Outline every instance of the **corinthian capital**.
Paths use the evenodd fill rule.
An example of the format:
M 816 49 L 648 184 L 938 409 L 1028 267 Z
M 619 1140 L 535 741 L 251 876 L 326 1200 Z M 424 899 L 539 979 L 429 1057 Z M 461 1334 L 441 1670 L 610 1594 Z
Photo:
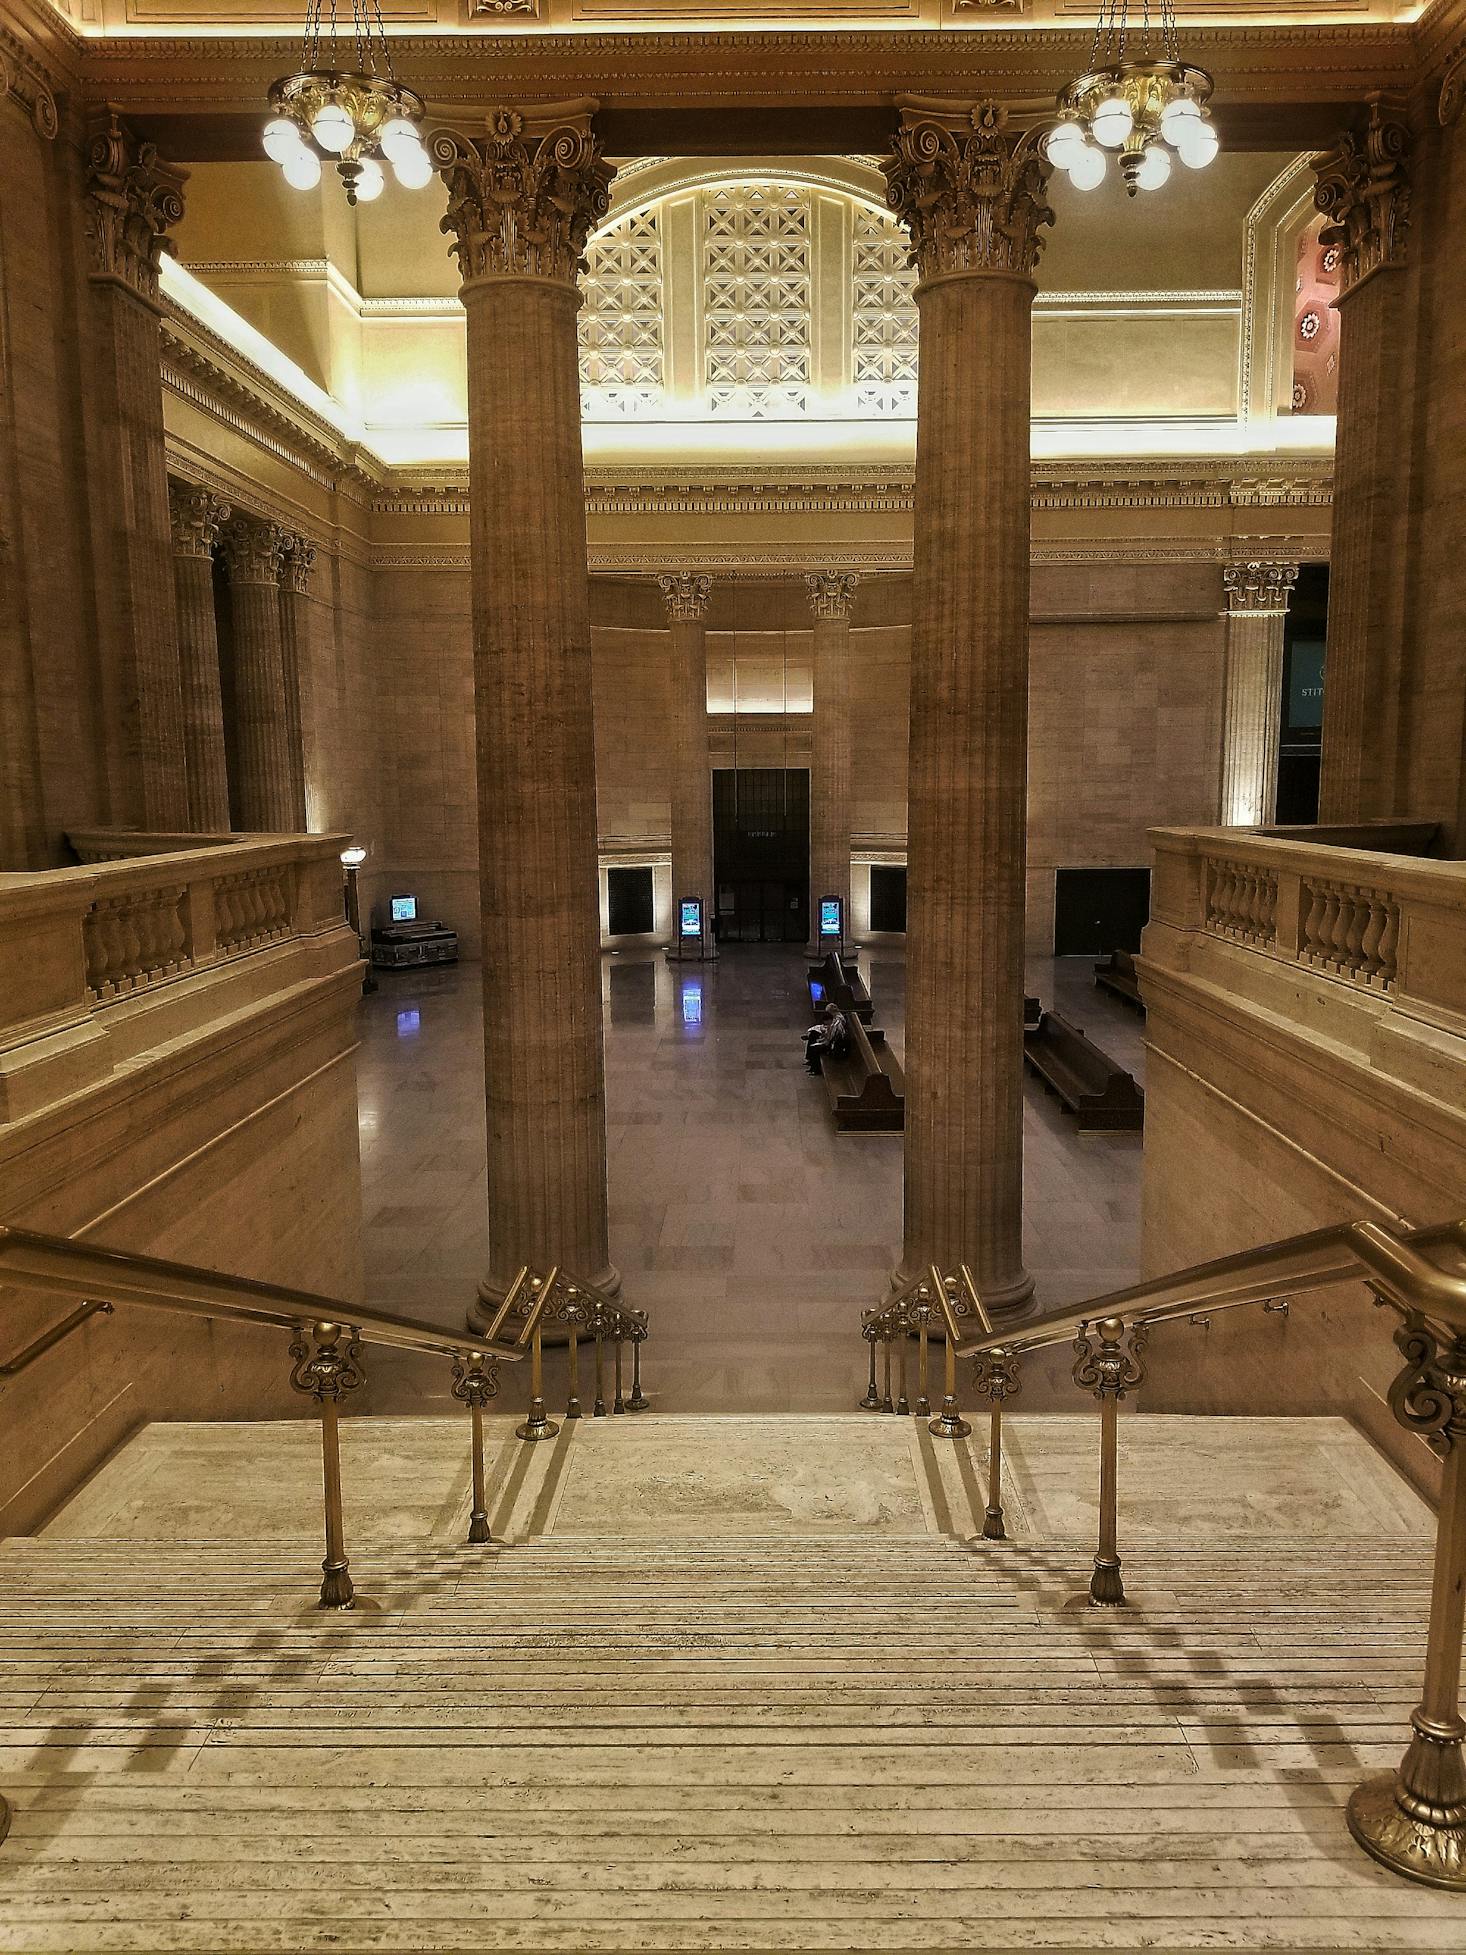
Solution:
M 317 549 L 303 535 L 282 530 L 279 534 L 279 574 L 282 588 L 304 596 L 308 591 Z
M 262 584 L 276 585 L 280 579 L 285 534 L 276 526 L 240 515 L 235 517 L 222 528 L 220 541 L 231 583 L 239 585 Z
M 207 489 L 196 485 L 169 482 L 170 514 L 175 555 L 184 557 L 209 559 L 219 538 L 222 526 L 231 514 L 230 506 Z
M 972 105 L 903 97 L 897 99 L 902 121 L 893 142 L 894 155 L 882 165 L 887 181 L 887 202 L 910 233 L 912 260 L 923 280 L 951 273 L 1006 274 L 1032 279 L 1041 247 L 1040 228 L 1054 221 L 1047 197 L 1048 166 L 1039 149 L 1036 131 L 1014 134 L 1007 129 L 1007 109 L 991 101 Z
M 531 109 L 497 108 L 489 114 L 484 135 L 468 136 L 447 129 L 436 133 L 431 142 L 431 155 L 448 188 L 448 210 L 439 227 L 450 236 L 464 284 L 487 277 L 539 277 L 574 284 L 589 232 L 607 210 L 614 168 L 603 160 L 591 127 L 595 101 L 575 101 Z
M 811 609 L 817 619 L 842 619 L 850 615 L 859 578 L 857 573 L 843 572 L 807 572 L 806 581 Z
M 1345 131 L 1335 149 L 1314 158 L 1316 207 L 1330 220 L 1320 235 L 1322 243 L 1338 247 L 1341 297 L 1374 272 L 1403 265 L 1410 212 L 1410 133 L 1400 104 L 1385 96 L 1372 97 L 1363 124 Z
M 1236 614 L 1286 613 L 1299 570 L 1297 562 L 1253 561 L 1228 566 L 1224 569 L 1223 578 L 1229 612 Z
M 162 253 L 169 248 L 164 233 L 181 220 L 184 208 L 182 191 L 188 173 L 161 162 L 154 144 L 138 140 L 114 112 L 93 130 L 88 156 L 85 222 L 91 253 L 91 276 L 96 281 L 121 283 L 151 304 L 157 305 Z
M 712 582 L 710 575 L 682 572 L 659 576 L 658 581 L 669 617 L 673 622 L 701 620 L 705 615 Z

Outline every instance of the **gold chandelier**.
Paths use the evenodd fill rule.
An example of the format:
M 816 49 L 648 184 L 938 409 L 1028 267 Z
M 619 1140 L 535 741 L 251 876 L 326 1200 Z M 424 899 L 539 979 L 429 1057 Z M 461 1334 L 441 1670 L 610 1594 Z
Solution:
M 1045 140 L 1046 155 L 1079 189 L 1093 189 L 1106 177 L 1109 152 L 1115 152 L 1127 193 L 1160 188 L 1170 176 L 1174 157 L 1193 170 L 1206 167 L 1218 153 L 1219 139 L 1207 107 L 1214 85 L 1210 73 L 1181 59 L 1172 0 L 1159 0 L 1158 22 L 1153 22 L 1150 0 L 1144 0 L 1136 54 L 1130 51 L 1129 0 L 1102 0 L 1087 71 L 1062 90 L 1057 99 L 1058 121 Z
M 424 188 L 435 175 L 419 128 L 427 110 L 423 99 L 396 79 L 378 0 L 353 0 L 348 63 L 344 67 L 337 20 L 337 0 L 326 0 L 329 11 L 323 28 L 321 0 L 308 0 L 300 71 L 272 82 L 267 96 L 272 116 L 264 128 L 263 146 L 292 186 L 306 191 L 320 183 L 323 161 L 334 161 L 350 205 L 375 200 L 386 186 L 382 157 L 405 188 Z

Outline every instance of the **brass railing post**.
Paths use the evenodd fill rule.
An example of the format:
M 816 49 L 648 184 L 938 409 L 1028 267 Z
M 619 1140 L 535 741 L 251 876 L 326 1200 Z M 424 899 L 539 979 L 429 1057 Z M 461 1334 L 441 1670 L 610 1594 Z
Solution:
M 602 1315 L 598 1307 L 594 1322 L 595 1388 L 593 1416 L 599 1418 L 607 1416 L 604 1388 L 604 1327 Z
M 1413 1736 L 1397 1770 L 1365 1780 L 1350 1796 L 1347 1813 L 1350 1831 L 1361 1846 L 1385 1866 L 1418 1882 L 1466 1892 L 1466 1763 L 1462 1763 L 1466 1724 L 1461 1714 L 1459 1687 L 1466 1608 L 1466 1330 L 1459 1330 L 1444 1348 L 1419 1315 L 1411 1314 L 1394 1339 L 1408 1362 L 1390 1390 L 1390 1404 L 1402 1426 L 1425 1436 L 1445 1461 L 1435 1549 L 1423 1697 L 1412 1715 Z
M 579 1341 L 575 1322 L 572 1318 L 568 1325 L 568 1392 L 566 1419 L 578 1419 L 583 1415 L 579 1397 Z
M 640 1349 L 646 1335 L 645 1318 L 642 1313 L 633 1313 L 633 1327 L 631 1331 L 632 1359 L 632 1394 L 627 1403 L 627 1411 L 634 1413 L 648 1408 L 650 1402 L 645 1396 L 642 1389 Z
M 877 1333 L 873 1324 L 869 1323 L 862 1326 L 862 1336 L 868 1347 L 868 1369 L 869 1373 L 867 1393 L 859 1403 L 859 1409 L 878 1412 L 881 1408 L 881 1401 L 877 1383 L 877 1357 L 876 1353 Z
M 319 1604 L 322 1609 L 351 1609 L 356 1600 L 344 1543 L 344 1522 L 340 1469 L 338 1406 L 341 1398 L 361 1385 L 364 1379 L 356 1334 L 346 1325 L 319 1321 L 298 1327 L 288 1351 L 294 1363 L 290 1380 L 292 1388 L 314 1398 L 319 1409 L 322 1451 L 325 1554 Z
M 1149 1335 L 1144 1322 L 1127 1327 L 1120 1317 L 1102 1318 L 1092 1333 L 1089 1325 L 1082 1326 L 1073 1347 L 1077 1355 L 1073 1375 L 1075 1384 L 1094 1393 L 1101 1411 L 1101 1450 L 1099 1504 L 1099 1540 L 1089 1592 L 1091 1607 L 1118 1607 L 1126 1605 L 1118 1546 L 1117 1430 L 1119 1401 L 1144 1379 L 1143 1352 Z
M 883 1335 L 882 1341 L 883 1349 L 883 1394 L 880 1410 L 886 1414 L 893 1414 L 895 1409 L 892 1394 L 892 1373 L 891 1338 L 889 1327 Z
M 990 1540 L 1006 1540 L 1002 1494 L 1002 1424 L 1004 1403 L 1008 1398 L 1016 1396 L 1020 1388 L 1020 1364 L 1018 1355 L 999 1346 L 978 1356 L 974 1361 L 974 1390 L 988 1399 L 990 1407 L 990 1429 L 987 1501 L 982 1538 Z
M 952 1340 L 949 1334 L 945 1343 L 944 1362 L 944 1397 L 939 1415 L 931 1421 L 928 1429 L 933 1435 L 955 1440 L 969 1435 L 972 1429 L 970 1423 L 963 1418 L 958 1407 L 956 1393 L 956 1358 Z
M 619 1415 L 625 1413 L 626 1409 L 623 1390 L 623 1339 L 618 1318 L 617 1332 L 614 1339 L 614 1385 L 613 1414 Z
M 918 1388 L 914 1410 L 917 1417 L 929 1417 L 931 1410 L 929 1391 L 929 1325 L 931 1312 L 929 1304 L 918 1303 L 915 1313 L 918 1327 L 918 1366 L 917 1370 Z
M 909 1326 L 903 1316 L 898 1320 L 896 1328 L 899 1339 L 897 1351 L 898 1381 L 898 1396 L 895 1410 L 898 1416 L 910 1416 L 910 1407 L 907 1391 L 907 1378 Z
M 531 1403 L 526 1422 L 516 1428 L 517 1437 L 527 1441 L 538 1441 L 552 1438 L 559 1430 L 559 1426 L 547 1418 L 543 1395 L 542 1333 L 540 1322 L 536 1321 L 531 1340 Z
M 452 1369 L 452 1396 L 469 1406 L 471 1418 L 471 1458 L 472 1504 L 467 1542 L 474 1545 L 490 1543 L 491 1537 L 486 1506 L 483 1430 L 483 1413 L 488 1400 L 498 1395 L 497 1367 L 482 1350 L 472 1349 L 463 1357 L 454 1357 Z

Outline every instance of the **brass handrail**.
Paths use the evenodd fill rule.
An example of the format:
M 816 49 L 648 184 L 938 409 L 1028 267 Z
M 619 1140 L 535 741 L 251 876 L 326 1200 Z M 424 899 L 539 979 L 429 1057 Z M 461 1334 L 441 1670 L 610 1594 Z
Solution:
M 559 1430 L 545 1416 L 542 1392 L 542 1325 L 547 1316 L 584 1313 L 599 1342 L 608 1331 L 616 1339 L 617 1412 L 645 1408 L 640 1381 L 640 1346 L 649 1332 L 648 1318 L 556 1267 L 543 1276 L 524 1264 L 515 1274 L 485 1336 L 454 1336 L 402 1315 L 359 1307 L 344 1300 L 0 1224 L 0 1280 L 19 1282 L 29 1289 L 83 1298 L 82 1306 L 35 1339 L 2 1369 L 13 1376 L 97 1312 L 111 1312 L 120 1304 L 289 1332 L 290 1387 L 316 1400 L 321 1425 L 325 1545 L 320 1607 L 351 1609 L 356 1600 L 345 1551 L 338 1434 L 338 1402 L 365 1382 L 360 1347 L 368 1343 L 450 1360 L 452 1369 L 451 1395 L 471 1411 L 473 1499 L 468 1540 L 474 1544 L 489 1542 L 483 1451 L 483 1411 L 498 1392 L 497 1364 L 530 1357 L 532 1400 L 522 1438 L 539 1440 Z M 620 1391 L 622 1340 L 633 1342 L 634 1392 L 628 1405 Z M 516 1318 L 519 1325 L 513 1338 L 497 1334 Z
M 111 1315 L 115 1309 L 111 1303 L 88 1300 L 32 1340 L 10 1359 L 0 1364 L 0 1378 L 17 1376 L 48 1351 L 56 1346 L 96 1315 Z
M 1396 1771 L 1367 1779 L 1350 1796 L 1346 1819 L 1356 1842 L 1389 1870 L 1427 1884 L 1466 1892 L 1466 1723 L 1460 1712 L 1460 1673 L 1466 1634 L 1466 1219 L 1407 1230 L 1361 1221 L 1301 1234 L 1109 1293 L 1029 1323 L 995 1327 L 967 1264 L 946 1275 L 935 1265 L 861 1320 L 870 1355 L 870 1382 L 863 1408 L 890 1412 L 890 1345 L 898 1339 L 901 1378 L 909 1337 L 918 1334 L 923 1380 L 929 1327 L 938 1318 L 945 1338 L 949 1400 L 931 1431 L 952 1435 L 947 1415 L 957 1357 L 975 1359 L 974 1384 L 992 1409 L 984 1540 L 1003 1540 L 1001 1440 L 1003 1406 L 1018 1390 L 1022 1355 L 1073 1339 L 1075 1385 L 1094 1394 L 1100 1409 L 1099 1541 L 1087 1598 L 1092 1607 L 1126 1606 L 1118 1544 L 1118 1404 L 1145 1376 L 1144 1352 L 1153 1327 L 1206 1312 L 1256 1305 L 1287 1311 L 1286 1299 L 1359 1278 L 1402 1319 L 1393 1339 L 1405 1362 L 1388 1395 L 1399 1424 L 1426 1441 L 1444 1461 L 1422 1698 L 1412 1716 L 1413 1737 Z M 885 1398 L 876 1389 L 876 1342 L 886 1346 Z M 964 1319 L 980 1326 L 979 1336 L 964 1335 Z
M 13 1279 L 31 1289 L 205 1317 L 294 1330 L 307 1323 L 330 1322 L 351 1326 L 357 1340 L 453 1358 L 477 1350 L 502 1361 L 517 1362 L 524 1346 L 480 1337 L 452 1336 L 412 1318 L 361 1307 L 345 1300 L 119 1250 L 104 1248 L 0 1224 L 0 1280 Z M 516 1287 L 531 1274 L 522 1269 L 515 1281 Z

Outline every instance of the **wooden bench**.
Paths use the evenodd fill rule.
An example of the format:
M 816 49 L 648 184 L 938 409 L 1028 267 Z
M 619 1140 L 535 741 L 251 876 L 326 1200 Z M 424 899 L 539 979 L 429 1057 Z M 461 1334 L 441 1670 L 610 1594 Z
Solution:
M 1024 1033 L 1025 1062 L 1056 1093 L 1064 1106 L 1078 1117 L 1079 1132 L 1141 1132 L 1143 1125 L 1143 1094 L 1131 1075 L 1108 1058 L 1079 1028 L 1055 1012 L 1043 1012 L 1037 1027 Z
M 867 1029 L 856 1016 L 846 1014 L 851 1037 L 849 1052 L 839 1059 L 827 1053 L 820 1055 L 820 1066 L 837 1132 L 900 1132 L 904 1130 L 904 1075 L 880 1028 Z
M 1144 1014 L 1145 1006 L 1140 992 L 1132 954 L 1122 950 L 1111 951 L 1106 961 L 1094 964 L 1095 986 L 1109 991 Z
M 873 1003 L 867 986 L 854 961 L 848 964 L 839 952 L 830 952 L 819 963 L 808 966 L 808 982 L 811 1010 L 818 1016 L 828 1003 L 869 1025 L 873 1017 Z
M 1023 1004 L 1023 1031 L 1027 1033 L 1037 1029 L 1042 1016 L 1041 1000 L 1036 996 L 1025 994 Z

